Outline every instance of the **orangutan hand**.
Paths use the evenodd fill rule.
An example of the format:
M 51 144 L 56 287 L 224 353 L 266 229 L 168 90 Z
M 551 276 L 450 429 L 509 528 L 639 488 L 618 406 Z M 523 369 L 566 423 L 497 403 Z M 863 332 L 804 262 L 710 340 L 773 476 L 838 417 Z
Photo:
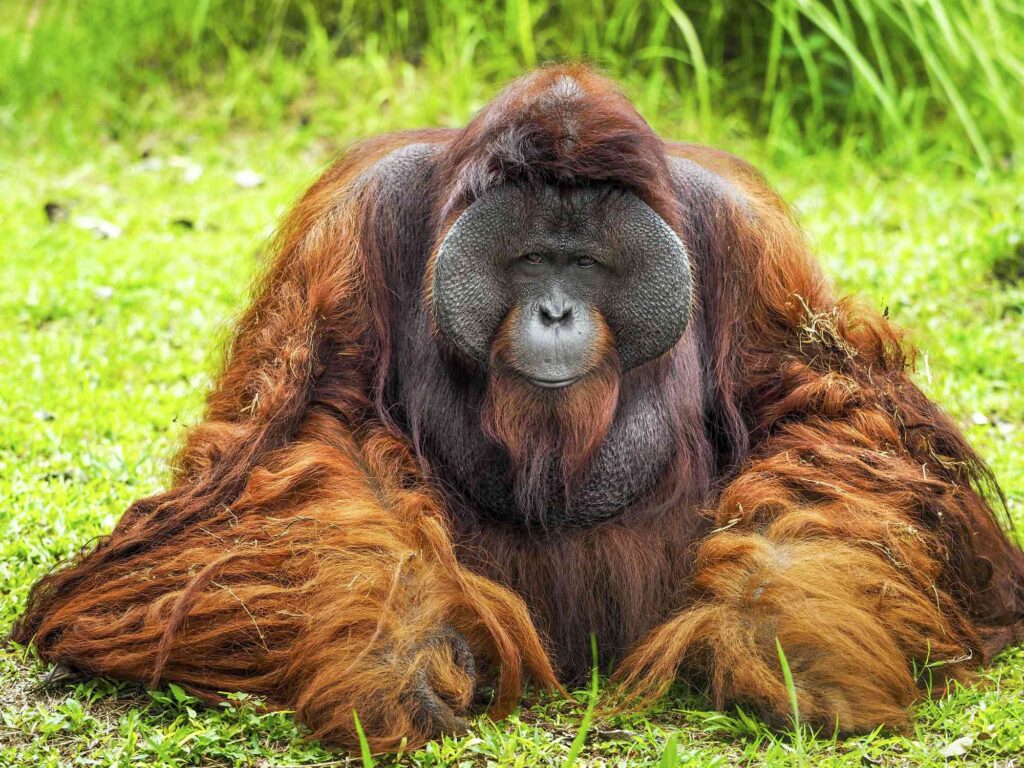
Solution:
M 412 684 L 402 697 L 403 703 L 408 710 L 410 718 L 425 732 L 438 736 L 445 734 L 459 734 L 468 730 L 468 723 L 464 717 L 471 705 L 476 687 L 476 673 L 474 657 L 463 635 L 446 624 L 433 636 L 427 639 L 415 657 Z

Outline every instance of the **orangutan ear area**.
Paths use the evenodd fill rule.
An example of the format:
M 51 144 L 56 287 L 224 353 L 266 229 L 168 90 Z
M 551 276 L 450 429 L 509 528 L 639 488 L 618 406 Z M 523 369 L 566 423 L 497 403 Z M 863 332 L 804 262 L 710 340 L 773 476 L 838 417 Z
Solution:
M 327 744 L 358 748 L 354 711 L 373 750 L 395 750 L 461 731 L 481 707 L 477 692 L 493 687 L 488 713 L 498 719 L 518 706 L 526 689 L 564 691 L 591 673 L 591 634 L 610 682 L 607 706 L 642 709 L 682 678 L 706 690 L 716 708 L 740 702 L 772 724 L 786 725 L 790 704 L 776 643 L 785 650 L 803 720 L 846 734 L 907 726 L 909 705 L 953 681 L 967 682 L 997 651 L 1024 638 L 1024 556 L 999 524 L 996 480 L 951 420 L 908 378 L 912 353 L 886 317 L 834 292 L 786 207 L 752 166 L 722 151 L 660 139 L 613 83 L 583 66 L 543 66 L 505 88 L 462 129 L 425 129 L 370 138 L 349 148 L 287 214 L 251 304 L 239 320 L 201 421 L 187 433 L 168 489 L 130 505 L 110 534 L 36 583 L 12 637 L 71 669 L 155 686 L 172 681 L 206 702 L 240 690 L 291 711 Z M 542 326 L 525 326 L 538 303 L 522 299 L 537 274 L 563 276 L 571 269 L 581 300 L 545 312 Z M 528 346 L 553 323 L 573 321 L 590 335 L 572 358 L 529 357 Z M 530 237 L 547 244 L 551 271 L 533 254 L 506 280 L 504 253 Z M 548 389 L 524 374 L 548 364 L 575 377 Z M 926 663 L 935 673 L 928 690 L 914 672 Z M 500 194 L 518 195 L 516 206 L 486 206 Z

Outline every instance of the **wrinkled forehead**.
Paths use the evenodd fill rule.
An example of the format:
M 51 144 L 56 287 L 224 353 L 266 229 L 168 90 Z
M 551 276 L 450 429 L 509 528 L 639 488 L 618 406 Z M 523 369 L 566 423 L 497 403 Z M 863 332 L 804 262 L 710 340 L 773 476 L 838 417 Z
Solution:
M 558 225 L 567 226 L 587 222 L 614 214 L 622 205 L 627 192 L 608 185 L 542 185 L 535 187 L 522 187 L 512 186 L 513 196 L 517 197 L 526 208 L 537 210 L 531 212 Z
M 604 251 L 615 246 L 619 229 L 628 204 L 627 193 L 609 186 L 560 186 L 546 185 L 534 188 L 511 187 L 498 191 L 491 218 L 494 224 L 503 219 L 504 225 L 523 245 L 576 250 L 590 249 Z

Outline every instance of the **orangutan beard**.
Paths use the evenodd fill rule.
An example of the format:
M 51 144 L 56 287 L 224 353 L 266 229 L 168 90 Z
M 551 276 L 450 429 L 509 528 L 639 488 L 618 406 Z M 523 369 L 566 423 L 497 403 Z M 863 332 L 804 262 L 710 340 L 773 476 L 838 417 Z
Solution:
M 602 321 L 590 371 L 575 383 L 560 389 L 542 389 L 517 374 L 509 364 L 508 322 L 504 324 L 492 346 L 487 388 L 482 413 L 482 426 L 488 437 L 505 447 L 510 458 L 517 508 L 530 518 L 542 523 L 547 516 L 547 507 L 553 503 L 551 488 L 553 481 L 558 483 L 565 509 L 570 507 L 574 492 L 584 476 L 589 461 L 603 441 L 614 419 L 620 390 L 620 365 L 611 333 Z

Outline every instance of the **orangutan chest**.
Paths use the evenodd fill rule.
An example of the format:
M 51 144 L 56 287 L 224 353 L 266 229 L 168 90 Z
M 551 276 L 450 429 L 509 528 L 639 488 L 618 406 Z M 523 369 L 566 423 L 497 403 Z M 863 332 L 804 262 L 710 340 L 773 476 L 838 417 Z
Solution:
M 674 443 L 660 403 L 647 402 L 622 406 L 606 435 L 578 477 L 568 477 L 558 452 L 535 452 L 517 465 L 504 447 L 490 440 L 478 429 L 464 431 L 462 441 L 450 440 L 454 423 L 440 415 L 425 422 L 422 445 L 433 474 L 441 481 L 442 488 L 454 491 L 464 507 L 477 516 L 516 528 L 548 531 L 560 528 L 586 528 L 614 517 L 652 492 L 659 482 L 674 455 Z

